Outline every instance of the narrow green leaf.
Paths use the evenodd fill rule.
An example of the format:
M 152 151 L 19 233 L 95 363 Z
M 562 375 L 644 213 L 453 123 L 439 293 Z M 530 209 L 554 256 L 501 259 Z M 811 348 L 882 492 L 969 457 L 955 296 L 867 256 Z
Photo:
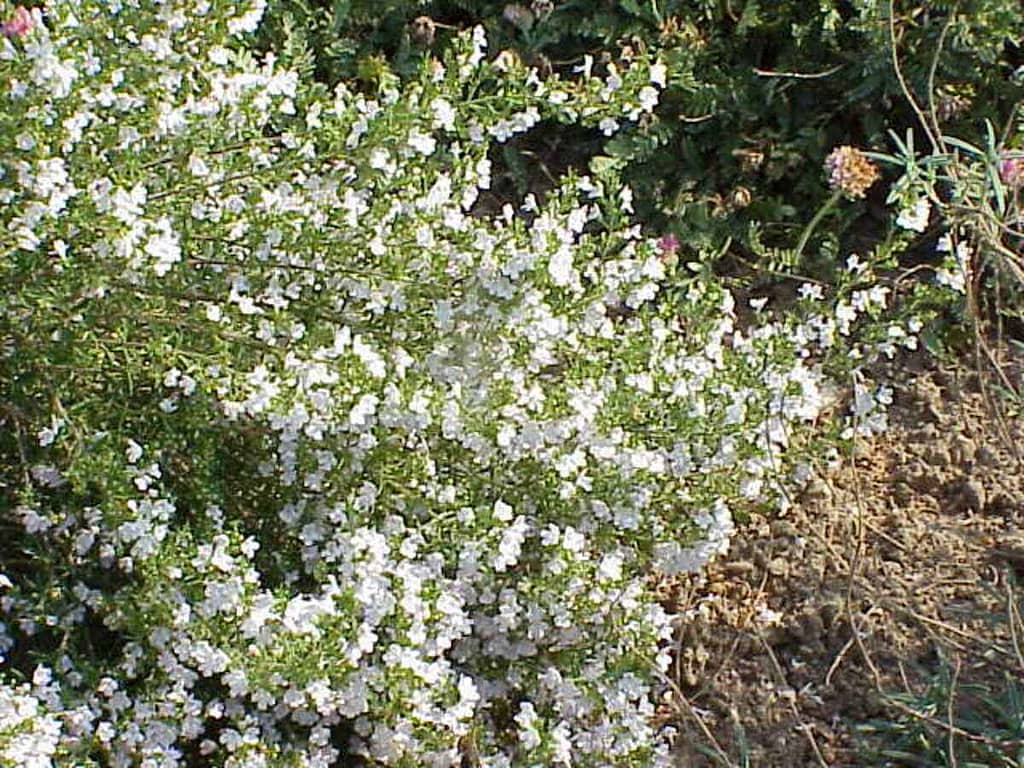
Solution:
M 967 142 L 955 137 L 947 137 L 943 140 L 947 143 L 977 157 L 985 157 L 985 152 L 979 148 Z

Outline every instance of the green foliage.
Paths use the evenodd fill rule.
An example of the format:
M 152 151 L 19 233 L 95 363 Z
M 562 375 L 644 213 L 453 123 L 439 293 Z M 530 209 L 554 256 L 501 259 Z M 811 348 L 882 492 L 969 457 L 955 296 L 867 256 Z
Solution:
M 0 760 L 18 764 L 8 745 L 35 738 L 37 752 L 88 765 L 209 760 L 226 766 L 303 765 L 344 757 L 395 766 L 456 765 L 476 754 L 494 765 L 667 765 L 668 737 L 653 727 L 655 685 L 667 666 L 671 625 L 651 586 L 656 575 L 696 569 L 727 546 L 735 509 L 785 504 L 785 487 L 844 438 L 883 430 L 890 391 L 864 374 L 863 362 L 916 347 L 921 326 L 965 286 L 960 234 L 1010 250 L 1017 241 L 985 217 L 1018 217 L 1017 190 L 1000 166 L 1020 127 L 974 136 L 977 118 L 1001 113 L 1018 86 L 1004 72 L 1022 23 L 999 1 L 903 8 L 894 24 L 908 92 L 939 121 L 925 94 L 945 92 L 985 104 L 927 156 L 908 139 L 888 160 L 906 173 L 890 192 L 896 224 L 877 198 L 850 204 L 824 182 L 821 161 L 835 143 L 876 144 L 885 131 L 918 119 L 892 66 L 888 7 L 872 3 L 570 2 L 511 7 L 489 2 L 272 1 L 261 30 L 262 2 L 112 2 L 55 0 L 22 31 L 5 27 L 0 72 L 8 87 L 0 117 L 0 281 L 0 501 L 2 509 Z M 953 228 L 949 264 L 933 265 L 940 282 L 908 282 L 903 262 L 919 244 L 922 198 Z M 794 288 L 780 308 L 736 276 L 747 263 Z M 811 429 L 835 408 L 831 379 L 854 382 L 849 421 Z M 874 203 L 880 229 L 859 240 L 860 215 Z M 940 40 L 969 63 L 930 63 Z
M 990 659 L 959 656 L 955 659 L 939 653 L 937 668 L 916 691 L 889 692 L 883 699 L 889 715 L 860 724 L 857 729 L 862 749 L 861 757 L 868 764 L 882 768 L 904 768 L 942 766 L 972 768 L 1016 768 L 1024 763 L 1024 687 L 1021 682 L 1024 669 L 1021 641 L 1024 624 L 1021 619 L 1024 602 L 1014 598 L 1011 590 L 1008 616 L 993 616 L 994 621 L 1011 624 L 1010 635 L 1013 645 L 1008 656 L 1000 654 L 1001 664 L 992 665 Z
M 609 52 L 621 46 L 658 53 L 668 67 L 668 89 L 656 115 L 602 147 L 594 142 L 577 142 L 578 168 L 596 153 L 612 158 L 638 193 L 638 210 L 650 224 L 684 234 L 692 255 L 731 252 L 773 270 L 781 266 L 764 251 L 792 246 L 807 220 L 803 212 L 819 208 L 828 196 L 819 169 L 830 148 L 843 144 L 879 149 L 886 147 L 888 131 L 915 130 L 924 138 L 893 65 L 896 56 L 910 94 L 950 132 L 972 142 L 981 139 L 982 120 L 1002 121 L 1022 95 L 1021 84 L 1011 73 L 1024 63 L 1020 52 L 1024 23 L 1017 0 L 976 0 L 938 3 L 829 0 L 821 3 L 697 0 L 510 4 L 472 0 L 437 2 L 345 3 L 341 14 L 326 0 L 284 0 L 272 9 L 265 45 L 272 44 L 282 17 L 299 19 L 312 44 L 320 75 L 329 81 L 358 72 L 353 63 L 383 53 L 397 74 L 410 72 L 411 62 L 440 49 L 452 30 L 438 25 L 435 43 L 410 46 L 408 23 L 421 14 L 454 28 L 482 22 L 495 49 L 512 48 L 527 62 L 566 71 L 593 59 L 600 70 Z M 867 205 L 843 206 L 812 244 L 834 258 L 836 251 L 858 246 L 883 225 L 874 196 Z
M 728 546 L 735 508 L 782 503 L 784 484 L 814 449 L 811 425 L 829 405 L 823 360 L 844 357 L 861 318 L 876 324 L 886 293 L 868 290 L 839 317 L 832 296 L 806 300 L 805 315 L 756 314 L 740 326 L 734 295 L 705 266 L 679 264 L 679 243 L 645 233 L 614 164 L 588 175 L 560 174 L 544 197 L 489 211 L 476 207 L 492 184 L 490 156 L 535 126 L 563 124 L 610 134 L 649 118 L 660 97 L 663 67 L 639 50 L 595 72 L 543 78 L 513 59 L 491 62 L 483 29 L 461 34 L 404 80 L 381 64 L 371 84 L 313 83 L 306 45 L 296 36 L 274 56 L 258 57 L 238 42 L 259 23 L 260 3 L 139 3 L 129 19 L 110 3 L 67 1 L 6 42 L 0 73 L 12 87 L 0 134 L 11 153 L 0 156 L 0 276 L 7 289 L 0 298 L 0 498 L 5 529 L 0 576 L 0 763 L 55 756 L 71 764 L 277 766 L 357 760 L 407 768 L 459 765 L 468 750 L 495 765 L 668 765 L 668 735 L 654 725 L 656 686 L 667 668 L 671 623 L 653 588 L 657 575 L 697 569 Z M 855 406 L 868 432 L 884 423 L 884 391 L 865 383 Z

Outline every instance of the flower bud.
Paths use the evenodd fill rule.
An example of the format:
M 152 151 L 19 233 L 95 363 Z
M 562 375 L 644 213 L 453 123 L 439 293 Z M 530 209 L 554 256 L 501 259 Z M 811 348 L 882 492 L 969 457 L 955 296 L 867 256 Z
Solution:
M 747 207 L 750 203 L 752 199 L 752 192 L 746 187 L 742 186 L 738 186 L 730 193 L 729 204 L 734 209 L 742 209 Z
M 657 242 L 657 246 L 662 257 L 667 258 L 674 256 L 678 249 L 680 244 L 678 238 L 673 234 L 669 233 L 662 236 Z
M 8 20 L 0 24 L 0 29 L 6 37 L 23 37 L 35 26 L 35 22 L 30 11 L 22 6 L 17 6 Z
M 1001 158 L 998 166 L 1000 178 L 1006 185 L 1012 188 L 1017 188 L 1024 185 L 1024 155 L 1004 153 Z

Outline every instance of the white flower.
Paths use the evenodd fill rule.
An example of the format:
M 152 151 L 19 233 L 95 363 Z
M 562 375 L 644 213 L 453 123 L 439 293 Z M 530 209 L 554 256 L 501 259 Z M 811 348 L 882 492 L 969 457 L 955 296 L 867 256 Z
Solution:
M 555 285 L 561 287 L 567 286 L 573 283 L 577 273 L 573 267 L 573 256 L 571 250 L 567 248 L 561 248 L 549 259 L 548 271 Z
M 42 701 L 32 694 L 28 685 L 13 688 L 5 682 L 0 682 L 0 732 L 5 736 L 0 742 L 0 763 L 14 765 L 24 768 L 52 768 L 53 762 L 62 733 L 62 726 L 57 718 L 45 711 Z M 45 694 L 36 693 L 44 699 Z
M 568 526 L 563 533 L 562 547 L 567 551 L 575 554 L 579 554 L 584 550 L 586 543 L 586 539 L 584 535 L 571 526 Z
M 63 427 L 65 423 L 64 419 L 52 417 L 50 426 L 42 428 L 37 434 L 38 444 L 42 447 L 46 447 L 52 445 L 60 431 Z
M 513 508 L 508 504 L 502 500 L 499 500 L 495 502 L 493 509 L 494 518 L 502 522 L 510 522 L 513 518 Z
M 230 35 L 237 36 L 253 32 L 258 26 L 263 16 L 266 6 L 266 0 L 248 0 L 247 7 L 243 4 L 243 12 L 238 16 L 228 19 L 228 31 Z
M 943 267 L 936 270 L 936 279 L 937 283 L 954 291 L 962 294 L 966 293 L 966 279 L 963 270 L 958 268 L 948 269 Z
M 622 576 L 622 567 L 625 561 L 620 553 L 610 553 L 603 557 L 598 568 L 598 579 L 603 582 L 620 580 Z
M 310 634 L 319 635 L 319 631 L 316 626 L 316 621 L 322 616 L 334 613 L 333 601 L 329 598 L 316 598 L 308 596 L 297 596 L 288 603 L 282 618 L 282 624 L 288 631 L 300 634 Z
M 203 158 L 195 154 L 190 155 L 188 164 L 189 172 L 194 176 L 198 178 L 203 178 L 209 175 L 210 170 Z
M 599 128 L 605 136 L 611 136 L 620 128 L 618 121 L 611 117 L 606 117 L 601 120 L 598 126 Z
M 200 672 L 204 677 L 210 677 L 225 671 L 230 661 L 229 655 L 204 640 L 192 646 L 191 655 L 197 665 Z
M 387 370 L 386 362 L 383 357 L 364 341 L 363 337 L 356 335 L 352 341 L 352 351 L 361 361 L 366 367 L 371 376 L 378 379 L 382 379 L 386 376 Z
M 146 254 L 155 261 L 153 268 L 157 276 L 163 276 L 168 273 L 173 265 L 181 260 L 181 251 L 177 235 L 172 229 L 170 220 L 165 217 L 155 223 L 156 232 L 149 237 L 144 247 Z
M 639 102 L 642 110 L 645 112 L 651 112 L 657 106 L 659 99 L 659 93 L 657 89 L 651 86 L 644 86 L 638 93 Z
M 911 207 L 901 211 L 896 221 L 897 226 L 911 231 L 922 232 L 927 228 L 931 210 L 931 203 L 925 196 L 916 201 Z
M 519 728 L 518 738 L 524 749 L 528 750 L 535 749 L 543 742 L 537 728 L 539 721 L 534 705 L 526 700 L 520 704 L 519 710 L 514 719 Z
M 667 68 L 662 62 L 658 62 L 650 67 L 650 82 L 658 87 L 665 88 L 667 80 Z
M 803 283 L 798 290 L 800 296 L 805 299 L 816 300 L 821 300 L 824 294 L 823 287 L 819 284 Z
M 455 130 L 455 122 L 456 114 L 454 109 L 449 101 L 441 97 L 437 97 L 432 101 L 431 106 L 434 116 L 434 127 L 450 131 Z
M 31 535 L 45 531 L 52 527 L 51 521 L 42 516 L 35 510 L 25 507 L 19 507 L 15 511 L 21 514 L 23 524 L 27 533 Z
M 128 441 L 128 446 L 126 450 L 126 460 L 131 464 L 136 464 L 143 455 L 143 449 L 138 443 L 130 439 Z
M 501 573 L 517 563 L 521 553 L 521 546 L 525 539 L 528 526 L 524 517 L 520 516 L 514 522 L 503 534 L 498 547 L 499 553 L 491 560 L 495 571 Z
M 954 244 L 953 236 L 946 234 L 939 238 L 936 249 L 940 253 L 951 253 L 953 257 L 947 257 L 942 266 L 936 269 L 936 280 L 939 284 L 949 288 L 959 293 L 965 293 L 973 250 L 966 239 L 960 239 Z
M 434 153 L 437 143 L 433 137 L 418 130 L 414 129 L 409 133 L 408 144 L 421 155 L 428 156 Z
M 845 336 L 849 334 L 852 324 L 858 316 L 856 308 L 852 304 L 842 301 L 836 305 L 835 312 L 835 317 L 840 333 Z

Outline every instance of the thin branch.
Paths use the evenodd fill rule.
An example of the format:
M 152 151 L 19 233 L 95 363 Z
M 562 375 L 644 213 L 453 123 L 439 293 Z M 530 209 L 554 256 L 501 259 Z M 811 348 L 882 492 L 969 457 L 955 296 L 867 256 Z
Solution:
M 786 696 L 786 700 L 793 716 L 798 723 L 797 730 L 802 731 L 808 740 L 822 768 L 830 768 L 819 748 L 813 734 L 813 726 L 804 721 L 792 698 Z M 757 631 L 756 635 L 772 664 L 773 669 L 776 674 L 778 684 L 788 687 L 788 681 L 776 655 L 760 631 Z
M 714 118 L 717 113 L 709 113 L 704 115 L 695 117 L 681 115 L 677 118 L 682 122 L 687 123 L 700 123 Z
M 946 37 L 956 16 L 959 5 L 955 5 L 950 11 L 945 24 L 944 24 L 937 42 L 935 51 L 930 64 L 927 89 L 928 95 L 930 116 L 935 134 L 938 139 L 941 150 L 945 153 L 947 149 L 939 124 L 937 108 L 935 97 L 935 82 L 939 61 L 944 45 Z
M 959 764 L 956 756 L 955 745 L 955 706 L 957 686 L 961 670 L 961 662 L 958 656 L 951 682 L 947 705 L 948 739 L 948 756 L 950 763 L 950 768 L 958 768 Z
M 840 64 L 821 72 L 813 73 L 805 73 L 793 71 L 776 71 L 757 68 L 752 69 L 758 75 L 764 77 L 772 77 L 802 79 L 818 79 L 830 76 L 841 70 L 846 65 Z
M 912 92 L 903 74 L 898 55 L 895 19 L 895 0 L 888 0 L 888 25 L 890 41 L 890 49 L 893 68 L 903 94 L 911 106 L 935 151 L 940 152 L 940 143 L 933 133 L 928 120 Z
M 996 740 L 968 731 L 956 726 L 950 726 L 947 722 L 921 712 L 889 696 L 884 696 L 885 704 L 907 715 L 932 725 L 945 731 L 950 731 L 959 737 L 971 741 L 984 744 L 1002 749 L 1013 748 L 1019 748 L 1024 745 L 1024 740 Z
M 1021 668 L 1021 672 L 1024 673 L 1024 639 L 1019 634 L 1020 629 L 1024 628 L 1024 622 L 1022 619 L 1020 611 L 1015 599 L 1012 579 L 1007 579 L 1007 602 L 1008 624 L 1014 651 Z
M 696 709 L 683 692 L 679 686 L 670 676 L 666 675 L 652 662 L 648 659 L 648 664 L 654 673 L 660 677 L 668 685 L 679 702 L 685 705 L 687 711 L 696 722 L 704 735 L 708 740 L 719 757 L 728 768 L 736 768 L 735 764 L 731 761 Z

